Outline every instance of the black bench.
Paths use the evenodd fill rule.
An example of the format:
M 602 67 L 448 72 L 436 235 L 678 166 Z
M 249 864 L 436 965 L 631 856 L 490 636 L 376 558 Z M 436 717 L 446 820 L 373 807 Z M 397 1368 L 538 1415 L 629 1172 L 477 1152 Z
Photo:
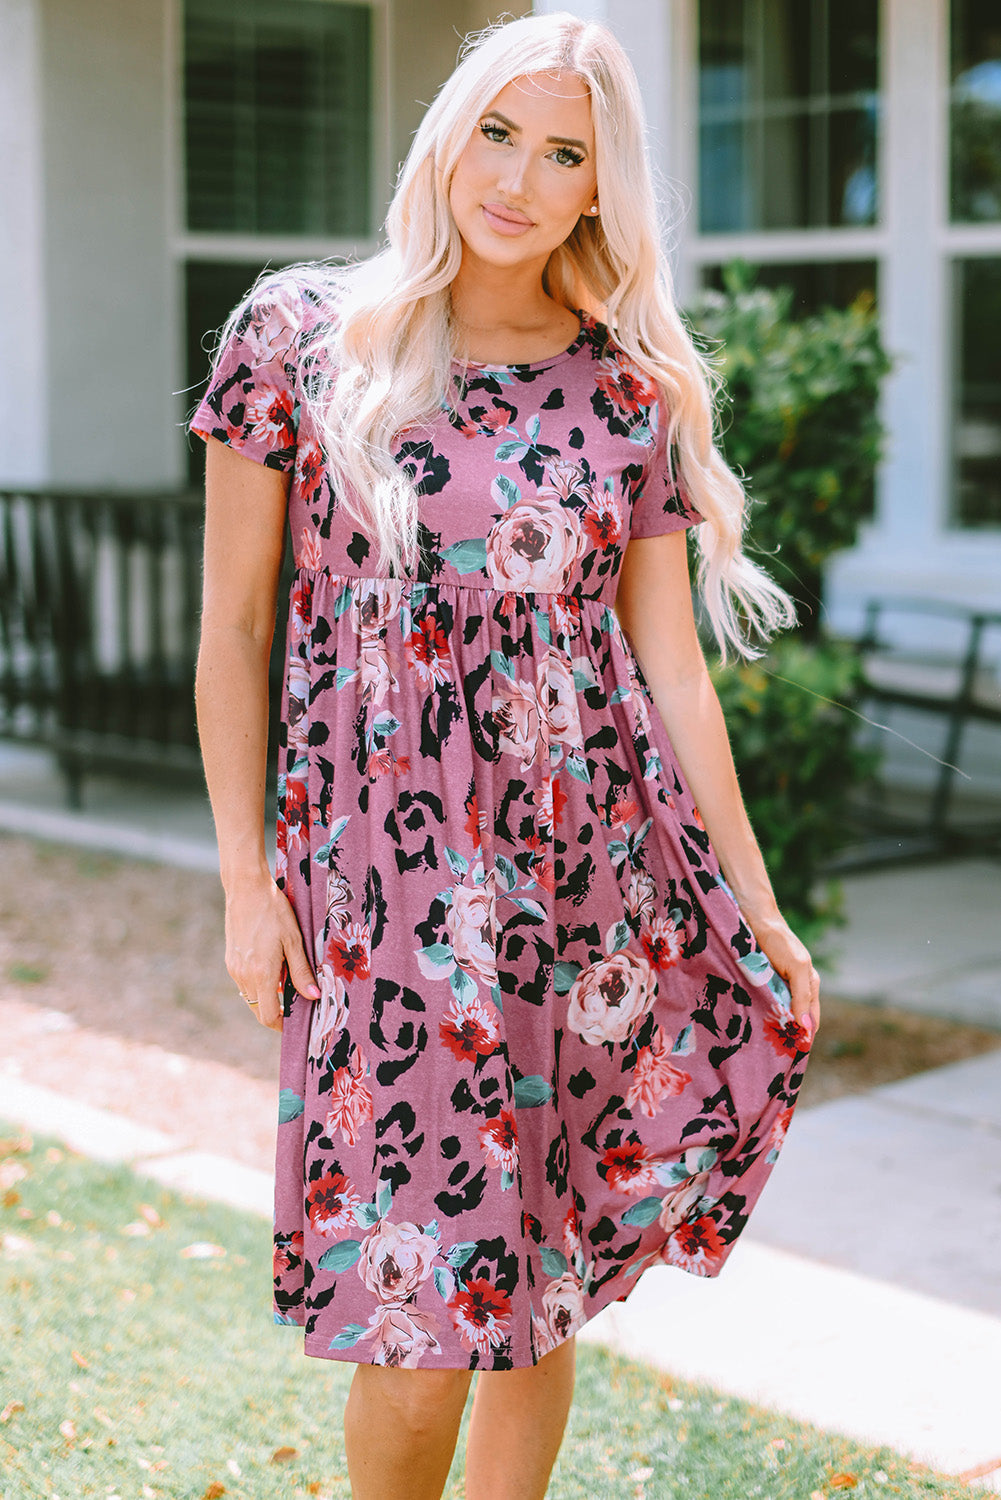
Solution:
M 922 747 L 933 759 L 934 773 L 929 791 L 915 802 L 907 814 L 892 811 L 892 790 L 882 779 L 871 784 L 865 803 L 857 811 L 866 827 L 866 843 L 839 863 L 840 868 L 904 859 L 976 852 L 996 853 L 1001 847 L 1001 819 L 989 812 L 972 824 L 957 821 L 957 789 L 963 777 L 964 744 L 971 724 L 982 723 L 1001 729 L 1001 679 L 987 652 L 992 647 L 995 664 L 1001 657 L 1001 612 L 977 609 L 960 603 L 907 597 L 870 599 L 866 607 L 862 632 L 856 642 L 863 668 L 862 709 L 874 717 L 893 719 L 884 709 L 911 709 L 938 721 L 940 732 Z M 899 646 L 901 617 L 909 617 L 926 636 L 935 635 L 935 644 L 909 650 Z M 1001 735 L 996 764 L 1001 776 Z

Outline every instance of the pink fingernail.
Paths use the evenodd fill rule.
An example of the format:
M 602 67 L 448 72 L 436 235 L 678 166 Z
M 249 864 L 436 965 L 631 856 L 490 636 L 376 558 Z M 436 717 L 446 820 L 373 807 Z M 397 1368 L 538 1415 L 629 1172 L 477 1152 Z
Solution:
M 808 1040 L 812 1041 L 813 1035 L 813 1021 L 811 1016 L 804 1016 L 800 1023 L 801 1027 L 806 1031 Z

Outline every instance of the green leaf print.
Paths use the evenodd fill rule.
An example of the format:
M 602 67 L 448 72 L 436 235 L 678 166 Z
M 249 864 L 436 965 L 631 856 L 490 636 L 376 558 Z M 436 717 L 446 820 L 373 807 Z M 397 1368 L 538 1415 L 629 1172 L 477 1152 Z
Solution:
M 647 1227 L 655 1221 L 661 1211 L 661 1198 L 650 1196 L 642 1199 L 625 1211 L 621 1217 L 621 1222 L 638 1227 Z
M 561 1252 L 544 1245 L 540 1251 L 540 1258 L 544 1272 L 548 1277 L 557 1278 L 566 1273 L 569 1268 L 567 1259 Z
M 380 1216 L 375 1203 L 363 1203 L 356 1206 L 353 1211 L 353 1216 L 360 1227 L 367 1229 L 372 1228 Z
M 501 499 L 506 506 L 510 507 L 516 504 L 521 498 L 521 492 L 517 483 L 507 475 L 499 475 L 493 481 L 492 490 L 497 497 Z
M 500 651 L 493 649 L 490 654 L 491 659 L 491 663 L 495 669 L 505 676 L 512 680 L 516 678 L 513 664 L 509 658 Z
M 672 1049 L 672 1055 L 689 1055 L 694 1049 L 694 1041 L 693 1024 L 689 1023 L 679 1034 Z
M 356 1344 L 366 1331 L 365 1326 L 358 1324 L 347 1324 L 344 1328 L 331 1342 L 329 1346 L 329 1350 L 349 1348 Z
M 551 1096 L 552 1090 L 550 1084 L 540 1075 L 529 1075 L 515 1081 L 513 1091 L 515 1105 L 524 1108 L 540 1106 L 548 1102 Z
M 442 549 L 441 556 L 451 563 L 459 573 L 464 574 L 485 570 L 486 566 L 486 538 L 468 538 Z
M 333 609 L 335 619 L 340 617 L 350 605 L 352 601 L 352 591 L 350 585 L 345 585 L 341 590 L 334 603 Z
M 554 987 L 557 994 L 568 994 L 583 966 L 578 962 L 574 961 L 559 960 L 554 967 Z
M 455 1289 L 455 1275 L 446 1267 L 435 1267 L 433 1272 L 434 1286 L 444 1301 L 449 1301 Z
M 541 905 L 527 897 L 508 892 L 505 897 L 527 914 L 542 922 L 546 921 L 546 913 Z
M 347 1269 L 356 1263 L 361 1254 L 362 1242 L 358 1240 L 345 1240 L 339 1242 L 331 1247 L 320 1257 L 318 1264 L 320 1268 L 339 1272 Z
M 453 873 L 459 880 L 467 873 L 469 866 L 466 858 L 447 845 L 444 851 L 446 860 Z
M 609 928 L 606 938 L 606 955 L 610 956 L 627 946 L 630 936 L 630 930 L 625 920 L 621 920 Z
M 377 1188 L 376 1201 L 380 1217 L 385 1218 L 391 1212 L 393 1199 L 392 1190 L 392 1184 L 387 1180 L 380 1180 Z
M 496 462 L 508 462 L 523 457 L 529 450 L 529 445 L 519 440 L 514 441 L 506 441 L 498 445 L 494 456 Z
M 279 1098 L 279 1124 L 288 1123 L 302 1116 L 305 1108 L 305 1100 L 290 1088 L 285 1088 L 280 1091 Z
M 471 1258 L 478 1248 L 477 1242 L 455 1242 L 446 1253 L 445 1257 L 451 1267 L 458 1270 Z
M 566 770 L 578 780 L 590 784 L 592 779 L 585 760 L 576 754 L 571 754 L 567 756 L 565 764 Z
M 761 951 L 754 951 L 745 956 L 738 958 L 737 962 L 745 973 L 752 984 L 759 986 L 766 984 L 772 975 L 772 967 L 766 956 Z
M 456 964 L 449 976 L 450 985 L 460 1004 L 464 1004 L 475 996 L 477 992 L 476 981 Z

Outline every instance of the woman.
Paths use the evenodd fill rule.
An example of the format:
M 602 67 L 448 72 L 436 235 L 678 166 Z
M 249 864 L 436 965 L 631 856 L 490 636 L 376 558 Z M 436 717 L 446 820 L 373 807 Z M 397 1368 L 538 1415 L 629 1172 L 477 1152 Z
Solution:
M 305 1326 L 307 1353 L 357 1363 L 344 1418 L 349 1471 L 358 1500 L 441 1494 L 473 1368 L 478 1380 L 466 1457 L 468 1497 L 543 1496 L 572 1398 L 575 1330 L 658 1260 L 710 1277 L 719 1272 L 779 1154 L 819 1015 L 817 972 L 779 913 L 745 811 L 693 621 L 685 529 L 699 524 L 701 596 L 720 643 L 744 649 L 741 620 L 766 631 L 790 620 L 788 599 L 739 552 L 743 491 L 713 447 L 711 382 L 675 311 L 660 250 L 635 75 L 604 28 L 561 15 L 514 21 L 479 37 L 429 110 L 404 168 L 388 219 L 389 248 L 358 268 L 300 267 L 266 277 L 227 324 L 208 393 L 191 425 L 208 440 L 205 596 L 197 705 L 227 901 L 227 968 L 262 1024 L 283 1031 L 275 1232 L 278 1319 Z M 268 657 L 286 513 L 296 549 L 280 759 L 278 873 L 271 880 L 263 840 Z

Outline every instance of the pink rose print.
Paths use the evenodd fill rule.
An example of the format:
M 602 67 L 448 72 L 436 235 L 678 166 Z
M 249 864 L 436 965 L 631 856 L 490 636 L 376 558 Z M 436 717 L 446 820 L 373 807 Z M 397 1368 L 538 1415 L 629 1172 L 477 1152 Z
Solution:
M 358 1274 L 368 1290 L 384 1303 L 400 1303 L 415 1295 L 429 1275 L 439 1247 L 436 1239 L 425 1234 L 418 1225 L 406 1221 L 395 1225 L 381 1220 L 364 1241 L 357 1265 Z
M 403 585 L 402 580 L 386 579 L 371 580 L 359 578 L 355 584 L 350 610 L 358 633 L 363 641 L 370 641 L 384 633 L 392 622 L 397 618 L 401 605 Z
M 307 752 L 309 729 L 309 717 L 308 713 L 310 686 L 310 674 L 307 664 L 293 657 L 288 669 L 288 706 L 287 719 L 289 748 L 294 750 L 297 758 L 305 756 Z
M 473 1278 L 458 1287 L 447 1304 L 452 1323 L 464 1348 L 486 1356 L 501 1344 L 508 1335 L 511 1307 L 510 1299 L 484 1278 Z
M 530 684 L 498 677 L 492 701 L 492 717 L 498 733 L 499 751 L 519 756 L 522 770 L 527 770 L 535 763 L 542 745 L 540 730 L 540 708 L 534 687 Z
M 316 975 L 321 992 L 319 1000 L 314 1003 L 310 1024 L 308 1055 L 311 1061 L 318 1062 L 326 1055 L 336 1037 L 346 1024 L 348 1012 L 346 988 L 342 979 L 334 973 L 331 965 L 322 965 Z
M 306 1198 L 306 1203 L 311 1227 L 315 1233 L 328 1236 L 355 1223 L 353 1209 L 362 1201 L 354 1187 L 342 1173 L 334 1172 L 321 1177 L 312 1183 Z
M 684 1181 L 673 1188 L 663 1197 L 658 1222 L 668 1235 L 673 1234 L 697 1205 L 706 1192 L 710 1174 L 705 1170 Z
M 472 1060 L 476 1054 L 489 1055 L 495 1050 L 500 1038 L 500 1014 L 492 1001 L 476 996 L 464 1006 L 454 996 L 439 1025 L 439 1032 L 442 1043 L 461 1061 Z
M 336 869 L 332 868 L 328 871 L 326 893 L 326 911 L 328 922 L 339 927 L 345 926 L 348 919 L 350 905 L 353 899 L 353 892 L 349 881 Z
M 628 914 L 645 925 L 652 921 L 658 906 L 658 894 L 656 884 L 648 872 L 633 870 L 625 903 Z
M 569 992 L 567 1024 L 587 1045 L 599 1045 L 605 1041 L 620 1042 L 625 1040 L 636 1020 L 651 1008 L 657 989 L 656 975 L 647 960 L 627 950 L 619 950 L 611 956 L 597 960 L 578 974 Z
M 626 1142 L 606 1150 L 599 1164 L 599 1169 L 612 1191 L 640 1195 L 652 1193 L 659 1185 L 653 1169 L 657 1159 L 642 1142 Z
M 396 665 L 394 656 L 384 638 L 374 635 L 360 640 L 357 659 L 361 688 L 360 698 L 363 703 L 377 705 L 381 704 L 389 691 L 398 692 L 399 682 L 395 669 Z
M 272 300 L 259 303 L 255 310 L 257 314 L 250 322 L 244 334 L 244 338 L 248 352 L 257 364 L 284 363 L 291 350 L 298 318 L 294 308 L 295 291 L 291 288 L 275 287 Z
M 553 494 L 565 501 L 575 494 L 582 491 L 586 494 L 590 491 L 584 476 L 584 470 L 582 464 L 565 461 L 546 462 L 545 470 L 546 484 L 539 486 L 538 494 Z
M 567 1271 L 558 1278 L 549 1282 L 542 1296 L 546 1322 L 554 1346 L 564 1341 L 586 1323 L 583 1294 L 580 1281 L 571 1271 Z
M 683 928 L 679 928 L 671 916 L 658 916 L 641 930 L 641 940 L 645 951 L 652 964 L 660 970 L 666 970 L 677 964 L 682 955 L 685 934 Z
M 550 744 L 563 744 L 575 749 L 583 749 L 583 737 L 580 724 L 576 688 L 568 658 L 549 649 L 540 662 L 537 674 L 536 689 L 540 715 L 546 730 Z
M 667 1241 L 661 1252 L 661 1257 L 666 1263 L 680 1267 L 694 1274 L 710 1275 L 724 1247 L 716 1221 L 709 1215 L 704 1215 L 692 1223 L 683 1222 Z
M 651 1046 L 639 1048 L 632 1070 L 632 1077 L 625 1101 L 627 1107 L 633 1109 L 638 1105 L 644 1115 L 651 1119 L 658 1112 L 662 1101 L 680 1094 L 691 1081 L 691 1075 L 673 1064 L 670 1059 L 670 1043 L 658 1025 Z
M 330 1097 L 331 1106 L 325 1120 L 325 1134 L 331 1138 L 336 1130 L 340 1130 L 344 1139 L 350 1147 L 355 1145 L 360 1127 L 373 1118 L 373 1103 L 370 1089 L 364 1081 L 367 1065 L 359 1046 L 355 1045 L 352 1050 L 350 1066 L 335 1070 Z
M 479 1127 L 480 1144 L 486 1155 L 488 1163 L 514 1175 L 518 1166 L 518 1144 L 516 1119 L 512 1112 L 503 1109 L 500 1115 Z
M 373 1364 L 402 1368 L 417 1368 L 423 1355 L 427 1353 L 436 1354 L 442 1352 L 435 1335 L 439 1325 L 433 1314 L 420 1310 L 415 1305 L 381 1304 L 371 1316 L 368 1328 L 361 1338 L 375 1340 L 381 1346 L 372 1361 Z
M 482 883 L 477 884 L 469 880 L 452 886 L 452 903 L 447 911 L 445 924 L 449 934 L 455 963 L 463 970 L 491 986 L 497 981 L 496 958 L 496 873 L 492 868 Z M 482 872 L 482 865 L 478 865 L 472 874 Z
M 563 593 L 569 588 L 573 572 L 584 551 L 585 540 L 574 512 L 558 504 L 541 499 L 519 501 L 493 524 L 486 538 L 486 563 L 492 586 L 506 590 Z
M 559 594 L 550 599 L 550 609 L 554 627 L 553 635 L 568 645 L 580 634 L 581 625 L 580 600 L 574 595 Z

